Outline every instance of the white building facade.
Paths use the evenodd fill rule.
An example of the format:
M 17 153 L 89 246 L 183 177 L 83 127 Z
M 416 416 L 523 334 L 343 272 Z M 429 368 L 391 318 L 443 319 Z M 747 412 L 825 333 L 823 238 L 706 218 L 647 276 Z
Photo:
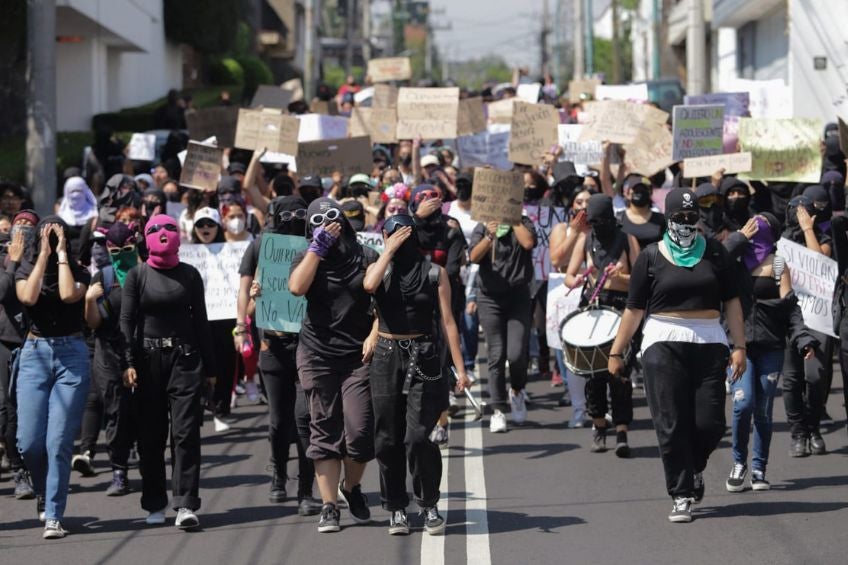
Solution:
M 56 16 L 57 36 L 56 54 L 57 128 L 61 131 L 81 131 L 90 129 L 92 115 L 144 104 L 166 95 L 169 89 L 182 87 L 182 53 L 179 45 L 166 40 L 162 0 L 57 0 Z

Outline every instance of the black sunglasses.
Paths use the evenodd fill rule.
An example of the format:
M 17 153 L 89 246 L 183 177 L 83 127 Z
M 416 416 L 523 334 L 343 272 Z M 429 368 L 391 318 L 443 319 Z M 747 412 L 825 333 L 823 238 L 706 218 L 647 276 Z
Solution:
M 292 211 L 281 211 L 278 215 L 279 220 L 285 222 L 291 221 L 294 219 L 302 220 L 306 218 L 307 213 L 307 209 L 299 209 Z
M 195 223 L 196 228 L 209 228 L 216 227 L 217 223 L 212 220 L 206 219 L 202 219 Z
M 113 255 L 117 255 L 123 252 L 130 252 L 135 250 L 135 245 L 126 245 L 122 247 L 109 247 L 108 250 L 109 254 Z
M 153 224 L 147 228 L 145 234 L 150 235 L 158 232 L 164 229 L 164 230 L 176 233 L 179 231 L 176 225 L 170 224 Z
M 699 213 L 692 211 L 680 211 L 682 212 L 677 212 L 671 215 L 670 219 L 672 222 L 684 224 L 696 224 L 700 219 Z
M 321 214 L 313 214 L 310 219 L 310 224 L 314 226 L 319 226 L 323 224 L 328 221 L 333 221 L 339 218 L 341 214 L 340 210 L 333 208 L 329 208 L 325 213 Z

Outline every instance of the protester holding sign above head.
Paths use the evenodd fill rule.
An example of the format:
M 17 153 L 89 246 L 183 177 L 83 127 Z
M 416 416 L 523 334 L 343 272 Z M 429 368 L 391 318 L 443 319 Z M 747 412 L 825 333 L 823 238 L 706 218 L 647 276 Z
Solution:
M 172 490 L 172 506 L 177 510 L 176 527 L 190 529 L 200 526 L 196 512 L 202 503 L 199 497 L 201 403 L 205 379 L 212 388 L 217 373 L 205 303 L 203 281 L 196 268 L 179 261 L 180 238 L 177 225 L 169 216 L 159 215 L 149 219 L 144 231 L 149 255 L 147 262 L 129 271 L 123 286 L 120 325 L 124 343 L 124 384 L 134 390 L 133 401 L 139 421 L 139 467 L 142 477 L 142 508 L 148 511 L 147 525 L 164 524 L 168 500 L 165 478 L 165 449 L 170 421 L 171 450 L 173 455 Z
M 311 240 L 309 248 L 294 259 L 288 289 L 296 296 L 307 296 L 307 311 L 302 326 L 297 353 L 297 369 L 310 406 L 311 440 L 307 455 L 314 460 L 317 479 L 323 502 L 318 532 L 340 531 L 337 501 L 340 495 L 347 503 L 354 521 L 364 524 L 370 522 L 370 511 L 360 485 L 367 462 L 373 458 L 373 417 L 369 379 L 369 364 L 376 340 L 376 325 L 371 323 L 370 300 L 362 285 L 367 267 L 378 259 L 376 252 L 359 244 L 353 229 L 339 206 L 329 198 L 319 198 L 310 203 L 307 212 L 307 227 Z M 345 471 L 344 479 L 340 481 L 343 466 Z

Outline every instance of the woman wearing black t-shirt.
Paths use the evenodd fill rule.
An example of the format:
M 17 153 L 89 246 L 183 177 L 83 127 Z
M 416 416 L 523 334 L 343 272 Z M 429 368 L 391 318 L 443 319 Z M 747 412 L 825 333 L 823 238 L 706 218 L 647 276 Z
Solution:
M 311 242 L 307 250 L 294 259 L 288 287 L 295 296 L 307 296 L 307 310 L 302 325 L 297 352 L 297 369 L 310 406 L 311 440 L 307 455 L 314 460 L 317 479 L 323 502 L 318 532 L 339 532 L 338 496 L 346 501 L 356 523 L 370 523 L 370 512 L 360 484 L 366 465 L 374 456 L 372 408 L 368 365 L 376 338 L 376 326 L 370 311 L 371 299 L 362 286 L 367 267 L 377 259 L 376 252 L 357 243 L 355 232 L 336 202 L 328 198 L 319 198 L 311 202 L 307 210 L 308 227 L 311 231 Z M 342 461 L 345 469 L 344 481 L 340 482 Z
M 42 220 L 36 228 L 40 238 L 40 249 L 36 259 L 23 263 L 15 274 L 16 292 L 29 321 L 29 332 L 20 354 L 20 368 L 17 380 L 18 432 L 18 448 L 32 477 L 35 490 L 39 498 L 39 511 L 44 506 L 44 539 L 64 538 L 65 532 L 60 523 L 65 511 L 70 473 L 73 441 L 80 428 L 84 405 L 89 386 L 89 354 L 83 335 L 83 301 L 91 277 L 68 254 L 67 226 L 57 215 Z
M 623 212 L 621 219 L 621 227 L 623 232 L 628 235 L 630 250 L 630 255 L 634 261 L 642 249 L 653 243 L 660 241 L 665 230 L 665 218 L 662 214 L 651 209 L 652 202 L 651 198 L 652 190 L 650 179 L 643 177 L 636 177 L 627 180 L 623 189 L 628 202 L 628 206 Z
M 440 345 L 446 343 L 459 376 L 458 387 L 461 391 L 468 382 L 462 358 L 458 331 L 451 310 L 450 283 L 444 269 L 425 259 L 419 251 L 413 217 L 401 213 L 386 220 L 383 231 L 386 241 L 385 251 L 377 262 L 369 267 L 364 282 L 365 291 L 375 296 L 379 323 L 379 337 L 371 366 L 371 384 L 376 426 L 375 449 L 380 468 L 382 506 L 391 513 L 389 534 L 409 534 L 406 510 L 409 500 L 406 488 L 407 460 L 411 474 L 415 499 L 425 517 L 425 528 L 430 535 L 442 533 L 446 525 L 437 508 L 442 470 L 439 447 L 428 437 L 446 404 L 449 379 L 440 366 Z
M 700 502 L 704 493 L 703 473 L 709 456 L 718 444 L 725 431 L 725 382 L 728 359 L 727 336 L 719 320 L 722 309 L 730 331 L 734 345 L 730 358 L 731 380 L 739 379 L 746 367 L 744 326 L 738 288 L 727 252 L 719 242 L 704 239 L 697 231 L 699 216 L 695 195 L 686 189 L 673 189 L 666 197 L 665 205 L 668 228 L 662 242 L 648 246 L 636 261 L 631 274 L 628 302 L 616 338 L 610 351 L 608 369 L 612 375 L 621 374 L 624 369 L 623 357 L 647 310 L 648 316 L 643 329 L 642 356 L 647 398 L 660 447 L 668 494 L 674 499 L 674 506 L 667 519 L 673 522 L 688 522 L 692 521 L 691 504 Z

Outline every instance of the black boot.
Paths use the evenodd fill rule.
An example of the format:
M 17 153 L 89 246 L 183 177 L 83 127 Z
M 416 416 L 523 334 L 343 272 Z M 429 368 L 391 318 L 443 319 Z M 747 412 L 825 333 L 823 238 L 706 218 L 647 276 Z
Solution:
M 805 457 L 810 455 L 810 450 L 808 444 L 808 438 L 804 436 L 794 436 L 792 438 L 789 452 L 790 456 L 796 458 Z
M 285 501 L 287 497 L 286 486 L 286 475 L 275 470 L 272 473 L 272 478 L 270 487 L 269 498 L 270 501 L 276 503 L 281 503 Z

